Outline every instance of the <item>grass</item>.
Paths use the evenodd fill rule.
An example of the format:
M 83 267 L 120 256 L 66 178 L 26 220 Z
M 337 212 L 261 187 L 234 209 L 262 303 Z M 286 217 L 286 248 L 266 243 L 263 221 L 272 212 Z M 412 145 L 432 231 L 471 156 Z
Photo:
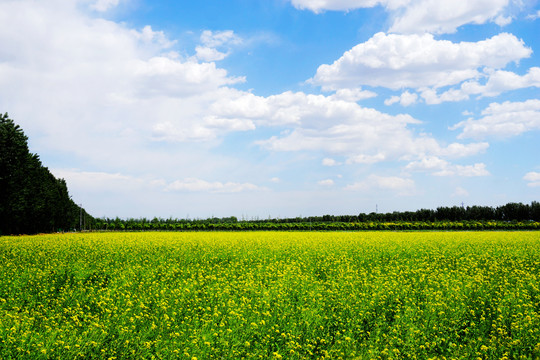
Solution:
M 540 232 L 372 232 L 350 233 L 287 232 L 239 233 L 153 233 L 98 233 L 0 237 L 0 359 L 130 359 L 134 358 L 161 359 L 323 359 L 540 359 Z

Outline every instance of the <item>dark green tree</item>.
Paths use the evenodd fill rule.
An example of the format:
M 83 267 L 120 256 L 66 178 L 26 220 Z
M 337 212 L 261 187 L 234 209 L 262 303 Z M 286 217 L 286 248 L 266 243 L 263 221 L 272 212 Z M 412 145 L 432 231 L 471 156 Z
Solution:
M 48 232 L 75 228 L 78 224 L 80 209 L 69 196 L 66 182 L 62 179 L 56 179 L 47 168 L 42 165 L 38 155 L 30 153 L 27 143 L 28 139 L 21 128 L 12 121 L 7 114 L 0 115 L 0 234 L 11 234 Z

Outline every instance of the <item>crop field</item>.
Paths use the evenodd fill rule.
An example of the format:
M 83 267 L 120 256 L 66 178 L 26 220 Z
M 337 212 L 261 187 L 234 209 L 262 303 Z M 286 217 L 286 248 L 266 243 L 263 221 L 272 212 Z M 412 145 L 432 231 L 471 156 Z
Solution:
M 0 358 L 9 359 L 341 359 L 540 359 L 540 232 L 204 232 L 196 233 L 168 232 L 57 234 L 0 238 Z

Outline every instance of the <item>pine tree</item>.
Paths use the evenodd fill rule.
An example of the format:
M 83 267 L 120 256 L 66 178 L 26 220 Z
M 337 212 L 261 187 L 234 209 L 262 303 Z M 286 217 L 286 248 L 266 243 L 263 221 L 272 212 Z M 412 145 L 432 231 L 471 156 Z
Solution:
M 30 153 L 27 143 L 28 139 L 21 128 L 12 121 L 7 114 L 0 115 L 0 234 L 11 234 L 48 232 L 73 228 L 78 224 L 79 208 L 69 197 L 66 182 L 62 179 L 56 179 L 47 168 L 42 165 L 38 155 Z

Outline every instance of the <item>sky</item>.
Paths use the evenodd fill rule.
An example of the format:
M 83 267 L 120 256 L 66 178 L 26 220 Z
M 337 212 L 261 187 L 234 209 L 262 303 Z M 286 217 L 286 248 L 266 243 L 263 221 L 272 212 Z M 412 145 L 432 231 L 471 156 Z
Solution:
M 443 206 L 497 206 L 512 202 L 540 201 L 540 4 L 538 0 L 162 0 L 0 0 L 0 109 L 22 127 L 29 140 L 30 151 L 39 155 L 42 162 L 55 176 L 66 179 L 72 199 L 95 217 L 199 218 L 236 216 L 245 219 L 406 211 Z

